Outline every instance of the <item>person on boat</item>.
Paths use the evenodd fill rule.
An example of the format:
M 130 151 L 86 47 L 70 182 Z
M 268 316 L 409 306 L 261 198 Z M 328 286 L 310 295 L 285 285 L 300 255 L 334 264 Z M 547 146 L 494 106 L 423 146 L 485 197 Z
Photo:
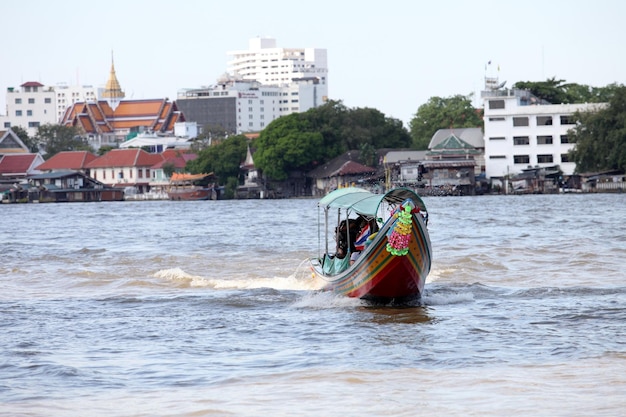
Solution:
M 375 219 L 367 220 L 364 218 L 362 218 L 361 227 L 356 236 L 354 243 L 354 251 L 352 252 L 350 260 L 352 265 L 358 258 L 363 250 L 364 251 L 368 243 L 370 243 L 370 238 L 376 233 L 378 229 L 377 224 Z

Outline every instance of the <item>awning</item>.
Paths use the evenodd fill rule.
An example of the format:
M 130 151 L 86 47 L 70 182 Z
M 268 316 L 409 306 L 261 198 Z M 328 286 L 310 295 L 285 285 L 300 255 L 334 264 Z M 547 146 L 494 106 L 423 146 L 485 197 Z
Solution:
M 426 211 L 426 207 L 423 201 L 416 193 L 409 189 L 405 188 L 398 188 L 390 191 L 385 194 L 375 194 L 369 191 L 355 187 L 337 189 L 321 199 L 318 205 L 327 208 L 344 208 L 353 210 L 357 213 L 369 216 L 374 216 L 377 214 L 379 205 L 383 202 L 394 204 L 399 204 L 410 198 L 421 210 Z

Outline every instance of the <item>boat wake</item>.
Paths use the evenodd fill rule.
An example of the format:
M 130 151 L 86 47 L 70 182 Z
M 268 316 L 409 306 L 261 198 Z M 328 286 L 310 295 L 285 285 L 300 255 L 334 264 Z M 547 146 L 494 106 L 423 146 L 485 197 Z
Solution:
M 256 277 L 252 278 L 244 276 L 240 277 L 222 278 L 213 278 L 189 274 L 180 268 L 174 268 L 157 271 L 153 277 L 171 282 L 181 287 L 204 287 L 219 290 L 251 289 L 268 288 L 278 290 L 299 290 L 310 291 L 319 290 L 323 284 L 315 280 L 308 275 L 303 276 L 303 274 L 297 272 L 287 277 Z

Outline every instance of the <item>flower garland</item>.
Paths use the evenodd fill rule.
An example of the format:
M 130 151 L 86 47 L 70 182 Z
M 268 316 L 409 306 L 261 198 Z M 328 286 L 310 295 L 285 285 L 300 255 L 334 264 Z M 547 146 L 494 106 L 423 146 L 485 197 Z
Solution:
M 395 225 L 393 230 L 388 235 L 388 242 L 386 248 L 390 253 L 396 256 L 403 256 L 407 254 L 410 248 L 408 248 L 411 236 L 412 216 L 412 207 L 408 204 L 403 207 L 402 206 L 400 211 L 393 216 L 399 218 Z

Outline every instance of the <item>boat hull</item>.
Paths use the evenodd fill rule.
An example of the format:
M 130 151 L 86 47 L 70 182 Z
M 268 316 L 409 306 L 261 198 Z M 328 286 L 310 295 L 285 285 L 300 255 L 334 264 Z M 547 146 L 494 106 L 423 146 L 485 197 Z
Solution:
M 168 198 L 171 200 L 181 200 L 188 201 L 203 200 L 207 200 L 211 198 L 212 193 L 211 189 L 206 188 L 204 189 L 182 190 L 176 191 L 168 191 Z
M 326 289 L 348 296 L 375 300 L 404 299 L 414 299 L 422 296 L 426 278 L 430 272 L 432 256 L 430 240 L 424 221 L 419 214 L 414 214 L 411 229 L 411 237 L 408 247 L 408 252 L 404 255 L 393 255 L 387 248 L 388 240 L 387 233 L 394 224 L 389 225 L 381 230 L 373 241 L 354 263 L 345 271 L 335 275 L 324 274 L 323 261 L 312 262 L 312 270 L 314 275 L 327 281 Z

